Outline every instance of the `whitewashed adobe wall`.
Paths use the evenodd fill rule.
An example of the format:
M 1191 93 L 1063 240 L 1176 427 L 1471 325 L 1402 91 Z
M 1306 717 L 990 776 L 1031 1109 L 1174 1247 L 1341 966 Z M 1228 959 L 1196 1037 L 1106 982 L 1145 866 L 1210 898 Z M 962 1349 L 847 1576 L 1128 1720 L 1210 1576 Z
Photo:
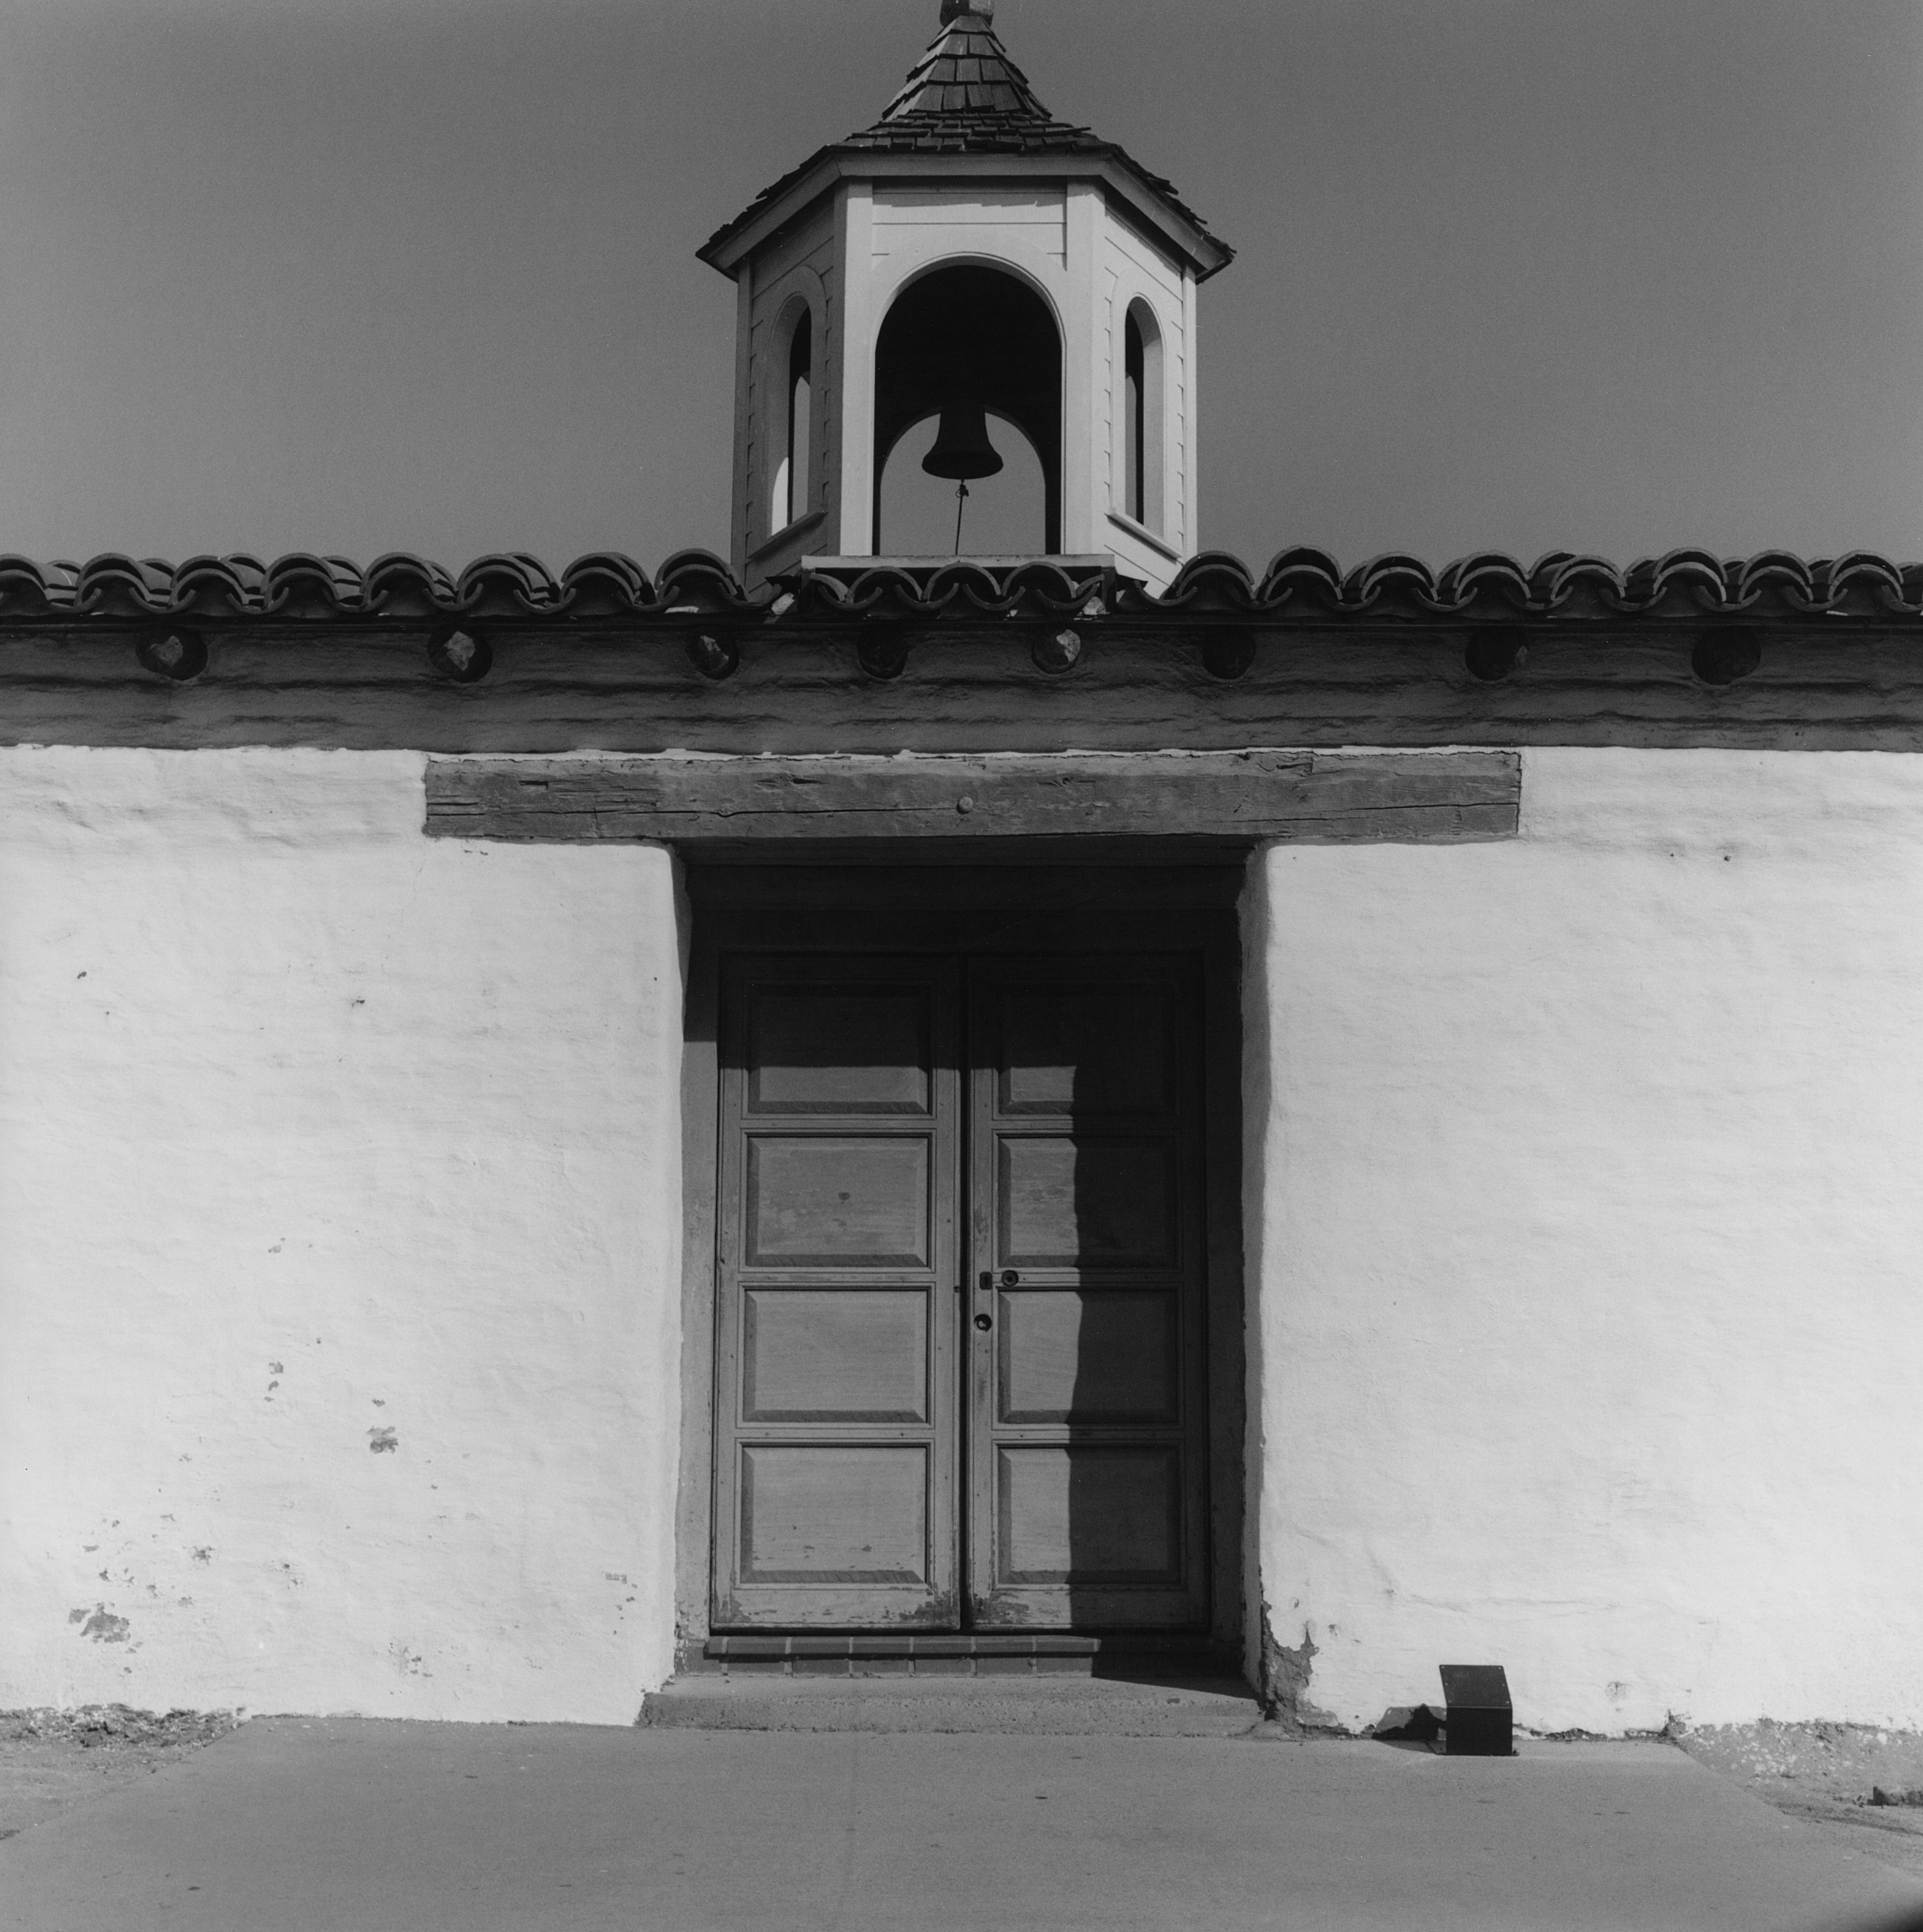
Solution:
M 1899 756 L 1547 750 L 1525 753 L 1522 839 L 1460 848 L 1273 849 L 1255 862 L 1248 930 L 1270 1022 L 1249 1089 L 1257 1186 L 1248 1204 L 1256 1285 L 1261 1584 L 1280 1645 L 1314 1644 L 1307 1699 L 1348 1726 L 1439 1692 L 1438 1662 L 1504 1662 L 1524 1724 L 1603 1730 L 1769 1717 L 1923 1723 L 1923 1491 L 1915 1461 L 1923 1327 L 1923 760 Z
M 24 749 L 0 753 L 0 1705 L 99 1701 L 421 1717 L 627 1721 L 671 1666 L 671 1530 L 678 1420 L 680 976 L 671 861 L 662 849 L 487 849 L 424 839 L 417 754 Z
M 680 966 L 671 860 L 657 848 L 491 848 L 423 839 L 416 754 L 15 750 L 0 762 L 0 1705 L 91 1702 L 624 1722 L 670 1668 L 678 1416 Z M 1923 761 L 1886 755 L 1527 751 L 1522 839 L 1489 847 L 1277 848 L 1252 869 L 1250 1208 L 1258 1574 L 1280 1644 L 1313 1644 L 1306 1700 L 1351 1726 L 1436 1690 L 1439 1661 L 1504 1661 L 1526 1724 L 1605 1730 L 1771 1715 L 1923 1723 L 1923 1497 L 1909 1461 L 1923 1347 Z

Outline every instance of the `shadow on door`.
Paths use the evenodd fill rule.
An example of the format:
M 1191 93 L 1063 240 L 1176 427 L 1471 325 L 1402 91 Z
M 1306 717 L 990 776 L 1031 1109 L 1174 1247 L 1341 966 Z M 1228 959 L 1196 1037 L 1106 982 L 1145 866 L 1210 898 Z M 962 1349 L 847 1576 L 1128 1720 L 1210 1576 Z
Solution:
M 985 1590 L 977 1550 L 976 1612 L 992 1623 L 1166 1635 L 1202 1630 L 1208 1620 L 1198 974 L 1181 956 L 1113 956 L 978 965 L 970 1038 L 992 1064 L 976 1067 L 976 1236 L 991 1242 L 1002 1287 L 992 1413 L 978 1418 L 991 1438 L 994 1496 L 985 1496 L 978 1444 L 976 1499 L 994 1514 L 994 1574 Z
M 690 1104 L 690 1171 L 715 1174 L 709 1210 L 690 1188 L 690 1255 L 714 1258 L 690 1294 L 715 1304 L 714 1354 L 698 1366 L 690 1401 L 713 1446 L 699 1546 L 685 1535 L 684 1600 L 719 1632 L 1071 1632 L 1123 1638 L 1124 1661 L 1104 1655 L 1097 1673 L 1171 1683 L 1192 1677 L 1211 1634 L 1212 1553 L 1240 1550 L 1237 1524 L 1213 1524 L 1204 1071 L 1205 971 L 1233 988 L 1233 926 L 1191 950 L 1128 952 L 1125 937 L 1144 921 L 1051 909 L 1008 921 L 952 915 L 735 916 L 699 928 L 687 1041 L 697 1067 L 704 1035 L 714 1042 L 705 1113 Z M 1231 1372 L 1223 1435 L 1233 1450 L 1240 1393 Z

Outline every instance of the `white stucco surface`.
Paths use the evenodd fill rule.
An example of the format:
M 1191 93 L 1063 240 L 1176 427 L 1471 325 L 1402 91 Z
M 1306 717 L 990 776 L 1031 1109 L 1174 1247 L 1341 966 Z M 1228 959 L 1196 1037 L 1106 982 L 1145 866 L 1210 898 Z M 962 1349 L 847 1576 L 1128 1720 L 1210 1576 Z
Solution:
M 475 847 L 422 836 L 422 758 L 413 754 L 23 749 L 0 761 L 0 1705 L 91 1701 L 420 1717 L 626 1721 L 671 1665 L 671 1529 L 678 1429 L 680 985 L 671 861 L 663 850 Z
M 671 1665 L 680 1303 L 680 959 L 672 861 L 661 849 L 481 846 L 424 838 L 416 754 L 0 751 L 0 1706 L 56 1702 L 624 1722 Z M 1775 1716 L 1923 1724 L 1923 1498 L 1911 1467 L 1923 1346 L 1923 761 L 1886 755 L 1529 751 L 1520 840 L 1490 846 L 1275 847 L 1251 868 L 1246 994 L 1252 1576 L 1280 1645 L 1312 1644 L 1307 1700 L 1348 1726 L 1438 1691 L 1438 1662 L 1504 1662 L 1526 1725 L 1603 1731 Z
M 1923 1346 L 1923 760 L 1890 756 L 1547 750 L 1526 753 L 1522 839 L 1489 847 L 1273 848 L 1254 862 L 1249 947 L 1271 1023 L 1251 1080 L 1252 1337 L 1260 1366 L 1260 1585 L 1280 1644 L 1314 1643 L 1309 1699 L 1348 1725 L 1439 1692 L 1439 1662 L 1505 1663 L 1522 1724 L 1600 1730 L 1769 1717 L 1923 1723 L 1923 1493 L 1915 1461 Z

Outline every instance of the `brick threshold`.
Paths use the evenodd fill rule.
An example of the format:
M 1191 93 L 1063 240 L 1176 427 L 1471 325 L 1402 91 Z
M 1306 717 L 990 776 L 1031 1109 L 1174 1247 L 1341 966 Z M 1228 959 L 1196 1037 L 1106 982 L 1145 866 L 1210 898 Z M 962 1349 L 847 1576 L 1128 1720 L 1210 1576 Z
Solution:
M 1151 1670 L 1157 1674 L 1208 1679 L 1239 1678 L 1242 1660 L 1195 1635 L 1151 1633 L 923 1632 L 766 1633 L 710 1635 L 698 1652 L 684 1651 L 679 1668 L 682 1674 L 728 1673 L 808 1676 L 914 1676 L 1106 1675 Z

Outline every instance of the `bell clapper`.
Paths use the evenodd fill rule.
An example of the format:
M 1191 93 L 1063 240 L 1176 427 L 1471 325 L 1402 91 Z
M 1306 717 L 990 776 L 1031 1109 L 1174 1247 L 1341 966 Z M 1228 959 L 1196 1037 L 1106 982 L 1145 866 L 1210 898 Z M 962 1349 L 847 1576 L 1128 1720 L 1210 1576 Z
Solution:
M 957 506 L 955 547 L 955 554 L 958 558 L 960 552 L 962 522 L 964 503 L 969 494 L 966 481 L 957 481 Z

